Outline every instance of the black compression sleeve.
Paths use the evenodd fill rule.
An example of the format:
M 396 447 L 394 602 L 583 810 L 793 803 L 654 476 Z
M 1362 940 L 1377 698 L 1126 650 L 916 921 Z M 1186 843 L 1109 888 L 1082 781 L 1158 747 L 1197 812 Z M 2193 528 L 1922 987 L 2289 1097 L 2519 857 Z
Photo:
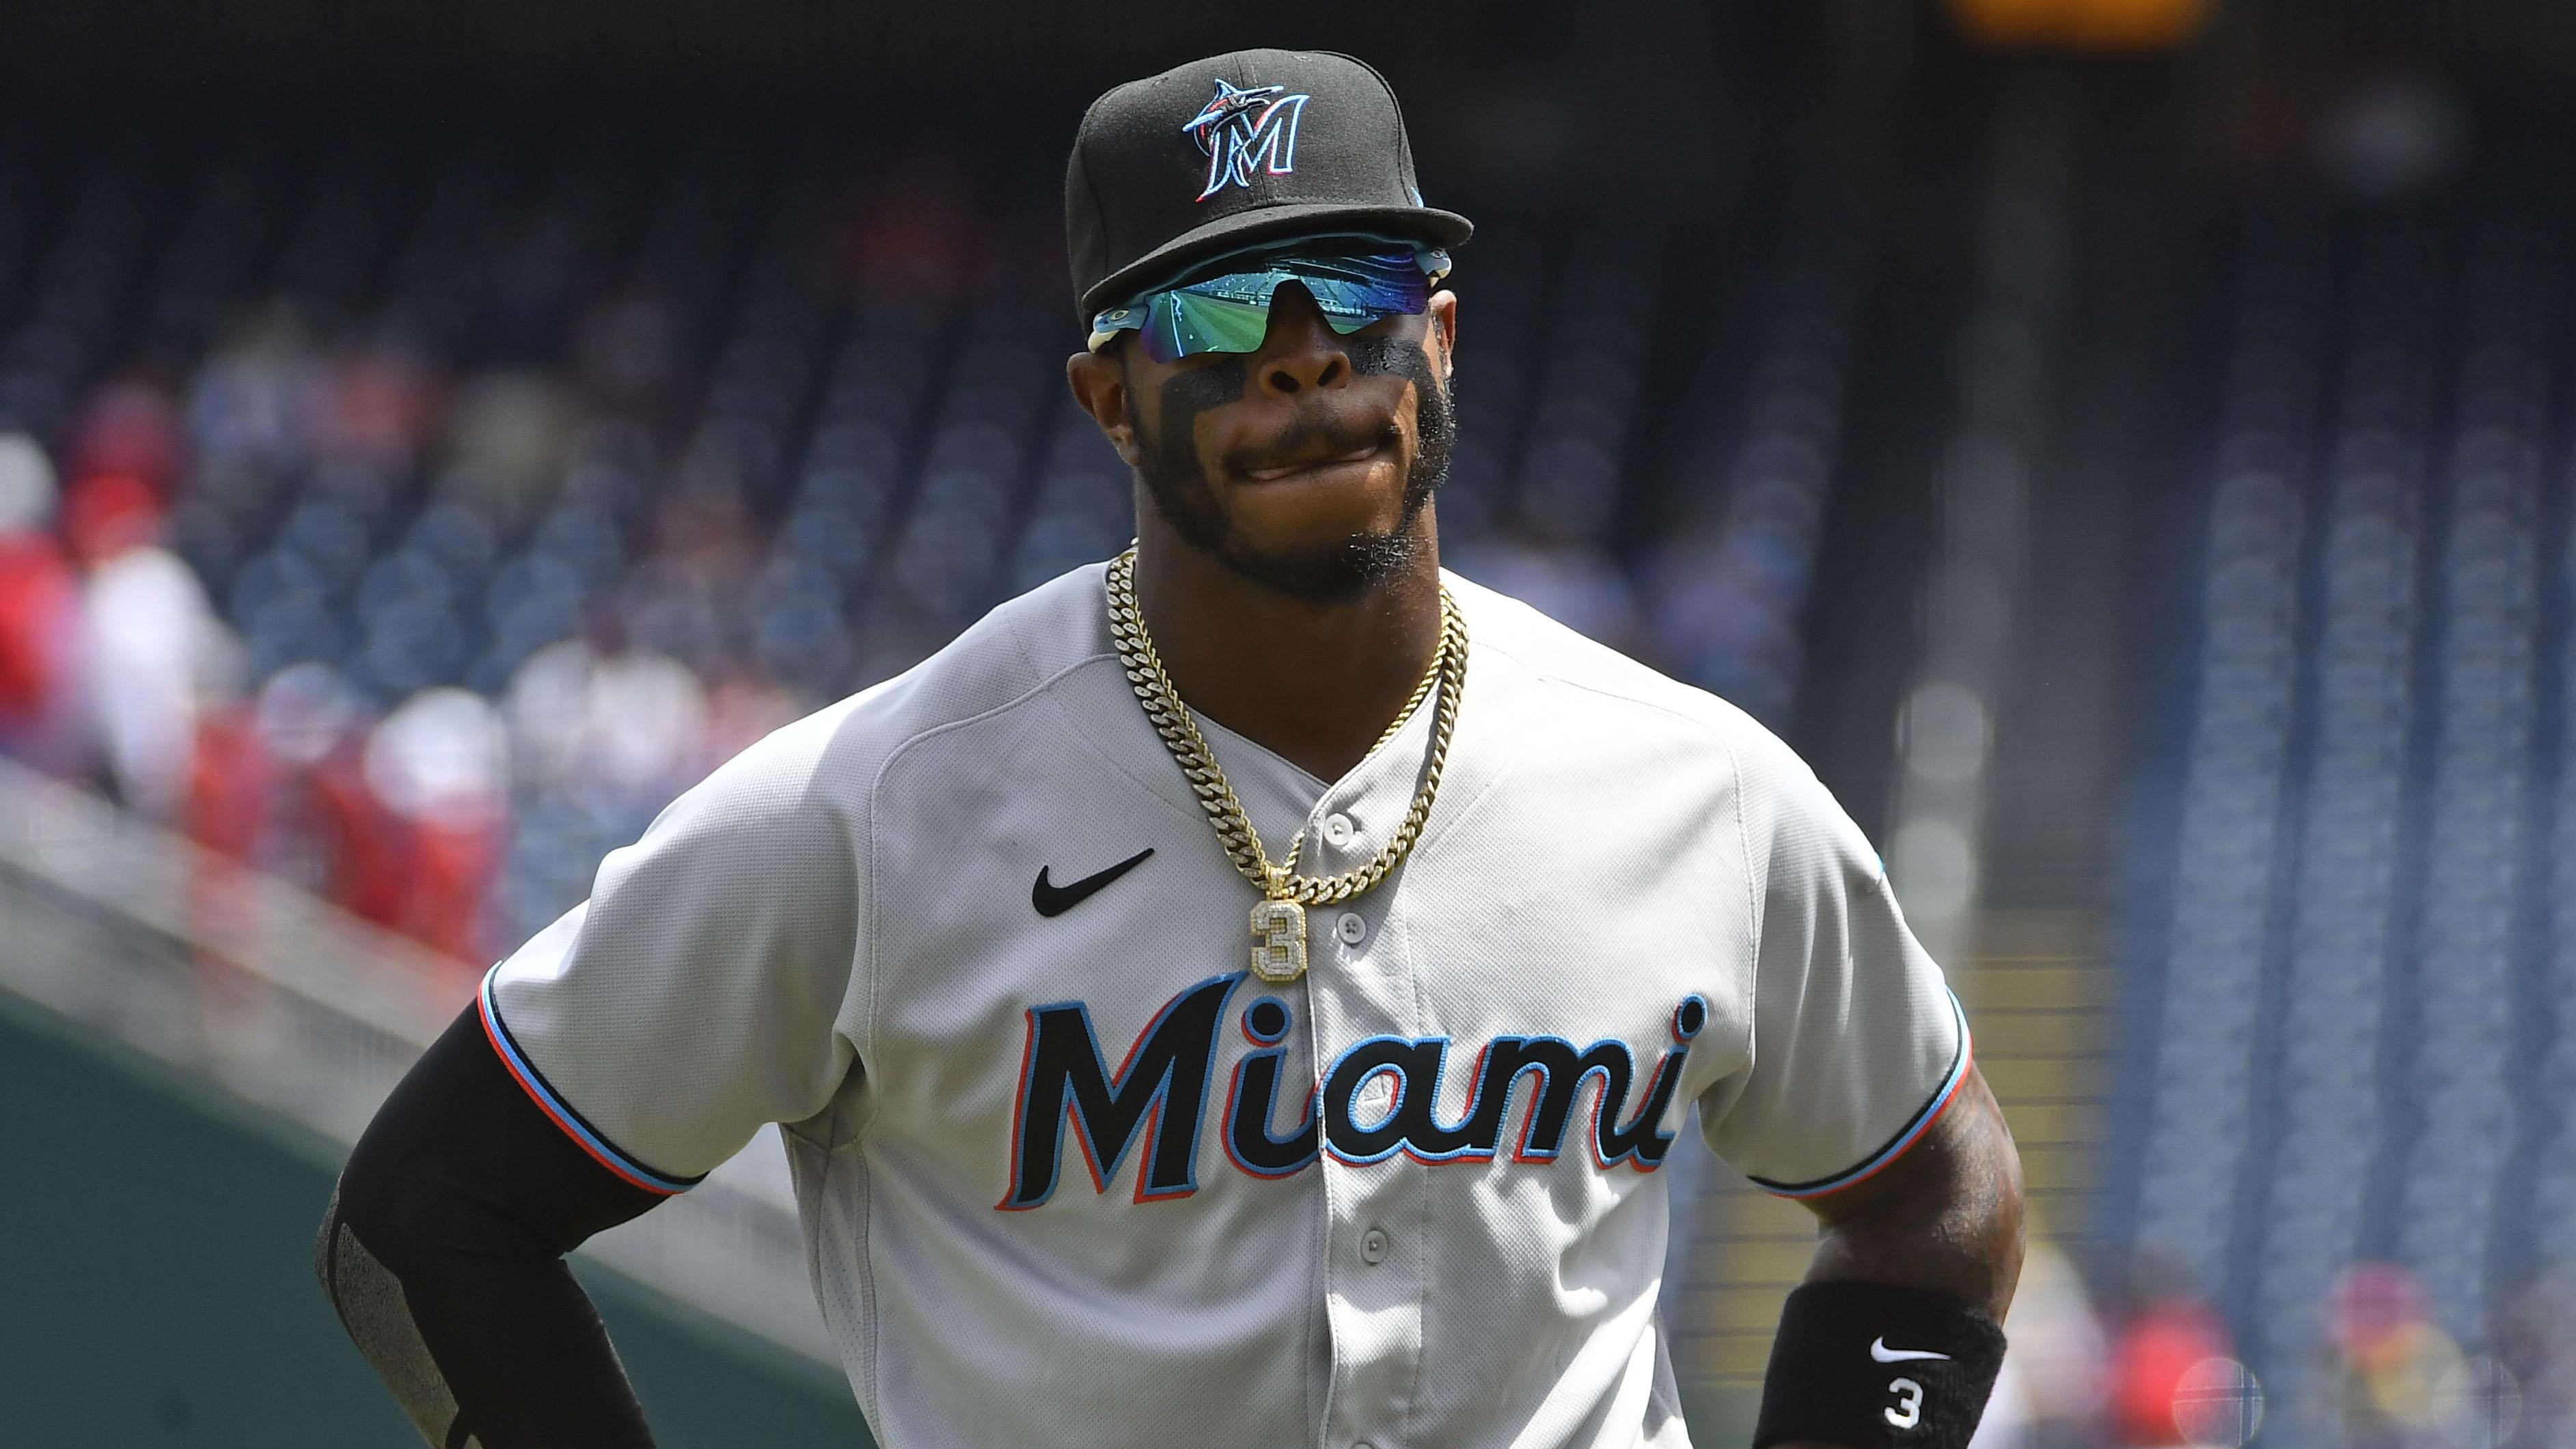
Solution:
M 346 1328 L 432 1444 L 517 1449 L 521 1446 L 651 1446 L 651 1434 L 598 1316 L 561 1257 L 592 1234 L 641 1214 L 662 1199 L 625 1182 L 591 1159 L 532 1102 L 505 1069 L 470 1006 L 406 1075 L 369 1125 L 345 1167 L 317 1246 L 317 1268 Z

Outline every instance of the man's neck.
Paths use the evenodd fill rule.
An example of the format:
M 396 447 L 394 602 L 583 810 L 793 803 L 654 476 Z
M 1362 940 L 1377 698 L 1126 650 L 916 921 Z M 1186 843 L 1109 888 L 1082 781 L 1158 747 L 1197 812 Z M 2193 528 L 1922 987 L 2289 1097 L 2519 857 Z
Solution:
M 1175 687 L 1190 707 L 1328 782 L 1338 780 L 1364 758 L 1413 693 L 1438 651 L 1441 629 L 1436 543 L 1427 509 L 1418 521 L 1421 547 L 1401 573 L 1351 600 L 1329 603 L 1302 601 L 1245 578 L 1211 556 L 1188 546 L 1150 515 L 1141 521 L 1136 589 L 1147 627 Z

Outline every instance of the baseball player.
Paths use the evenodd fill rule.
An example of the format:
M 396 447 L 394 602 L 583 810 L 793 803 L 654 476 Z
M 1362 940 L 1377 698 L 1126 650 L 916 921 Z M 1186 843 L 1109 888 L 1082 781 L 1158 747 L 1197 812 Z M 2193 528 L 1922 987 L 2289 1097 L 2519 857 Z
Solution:
M 2019 1165 L 1942 975 L 1912 939 L 1870 846 L 1797 757 L 1743 715 L 1438 568 L 1435 500 L 1452 445 L 1458 299 L 1441 284 L 1470 223 L 1423 203 L 1396 99 L 1373 69 L 1341 55 L 1255 50 L 1214 57 L 1109 91 L 1082 120 L 1065 191 L 1073 281 L 1089 344 L 1067 364 L 1071 391 L 1135 474 L 1136 546 L 1002 605 L 921 666 L 780 731 L 717 771 L 601 866 L 592 897 L 508 957 L 387 1102 L 349 1161 L 319 1243 L 319 1267 L 346 1326 L 432 1445 L 647 1445 L 650 1434 L 605 1335 L 560 1255 L 698 1181 L 767 1122 L 783 1125 L 818 1299 L 867 1422 L 886 1446 L 1684 1446 L 1657 1303 L 1669 1221 L 1662 1166 L 1691 1118 L 1714 1151 L 1823 1220 L 1820 1247 L 1779 1328 L 1757 1443 L 1960 1449 L 1982 1412 L 2020 1259 Z

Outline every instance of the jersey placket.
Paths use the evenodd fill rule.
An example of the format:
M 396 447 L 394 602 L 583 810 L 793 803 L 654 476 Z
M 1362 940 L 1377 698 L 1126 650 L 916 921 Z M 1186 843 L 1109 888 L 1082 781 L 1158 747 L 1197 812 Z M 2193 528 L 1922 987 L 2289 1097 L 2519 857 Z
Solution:
M 1337 1154 L 1330 1137 L 1333 1104 L 1318 1102 L 1325 1138 L 1319 1158 L 1326 1215 L 1322 1287 L 1332 1366 L 1320 1442 L 1327 1449 L 1392 1449 L 1403 1443 L 1422 1352 L 1426 1253 L 1424 1168 L 1402 1153 L 1366 1163 Z M 1339 1056 L 1373 1037 L 1416 1035 L 1420 995 L 1400 928 L 1401 866 L 1381 886 L 1350 901 L 1313 910 L 1307 1016 L 1319 1080 L 1328 1084 Z M 1315 875 L 1356 868 L 1377 853 L 1411 804 L 1428 733 L 1410 725 L 1401 739 L 1326 793 L 1305 823 Z M 1364 1127 L 1380 1120 L 1394 1107 L 1395 1077 L 1384 1074 L 1358 1086 L 1350 1117 Z

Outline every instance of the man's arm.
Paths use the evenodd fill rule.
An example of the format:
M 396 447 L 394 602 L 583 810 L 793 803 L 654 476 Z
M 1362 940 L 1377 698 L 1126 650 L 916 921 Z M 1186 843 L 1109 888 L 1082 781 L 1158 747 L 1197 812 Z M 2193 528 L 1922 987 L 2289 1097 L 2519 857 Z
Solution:
M 1844 1189 L 1807 1201 L 1822 1223 L 1822 1235 L 1804 1283 L 1899 1289 L 1934 1295 L 2001 1323 L 2010 1305 L 2024 1254 L 2024 1209 L 2020 1161 L 2004 1118 L 1981 1074 L 1971 1065 L 1945 1108 L 1910 1147 L 1877 1173 Z M 1832 1360 L 1823 1367 L 1837 1382 L 1818 1386 L 1830 1394 L 1855 1386 L 1877 1391 L 1882 1375 L 1893 1393 L 1888 1403 L 1862 1409 L 1862 1422 L 1906 1430 L 1930 1426 L 1923 1400 L 1934 1364 L 1880 1354 L 1928 1348 L 1931 1342 L 1881 1334 L 1872 1346 L 1872 1362 Z M 1784 1439 L 1772 1449 L 1856 1449 L 1814 1438 Z M 1782 1391 L 1776 1372 L 1765 1400 Z M 1981 1403 L 1963 1404 L 1972 1423 Z
M 351 1158 L 319 1251 L 320 1267 L 345 1324 L 434 1445 L 639 1446 L 651 1439 L 597 1316 L 560 1259 L 579 1243 L 699 1181 L 770 1123 L 809 1120 L 862 1070 L 838 1015 L 854 996 L 868 871 L 857 851 L 867 832 L 843 792 L 864 793 L 870 747 L 854 700 L 782 729 L 740 753 L 663 810 L 640 840 L 605 857 L 588 900 L 543 929 L 487 974 L 478 997 L 390 1097 Z
M 1806 1203 L 1822 1222 L 1822 1237 L 1805 1282 L 1858 1281 L 1939 1292 L 1977 1306 L 2001 1322 L 2011 1301 L 2024 1254 L 2024 1209 L 2020 1160 L 1999 1106 L 1973 1064 L 1952 1101 L 1916 1142 L 1873 1177 Z
M 405 1076 L 364 1133 L 343 1173 L 316 1245 L 316 1269 L 345 1327 L 427 1442 L 440 1449 L 566 1446 L 649 1449 L 652 1435 L 595 1311 L 562 1256 L 597 1231 L 637 1216 L 663 1197 L 630 1184 L 585 1154 L 510 1077 L 469 1007 Z
M 1701 1103 L 1707 1143 L 1762 1188 L 1806 1203 L 1824 1225 L 1807 1280 L 1788 1297 L 1773 1345 L 1754 1442 L 1763 1449 L 1821 1443 L 1852 1449 L 1964 1449 L 1980 1417 L 2004 1351 L 2000 1317 L 2017 1282 L 2022 1250 L 2020 1167 L 2007 1130 L 1975 1066 L 1969 1025 L 1940 970 L 1909 929 L 1879 855 L 1810 769 L 1772 735 L 1749 731 L 1736 742 L 1746 853 L 1758 879 L 1752 1033 L 1743 1070 L 1719 1080 Z

